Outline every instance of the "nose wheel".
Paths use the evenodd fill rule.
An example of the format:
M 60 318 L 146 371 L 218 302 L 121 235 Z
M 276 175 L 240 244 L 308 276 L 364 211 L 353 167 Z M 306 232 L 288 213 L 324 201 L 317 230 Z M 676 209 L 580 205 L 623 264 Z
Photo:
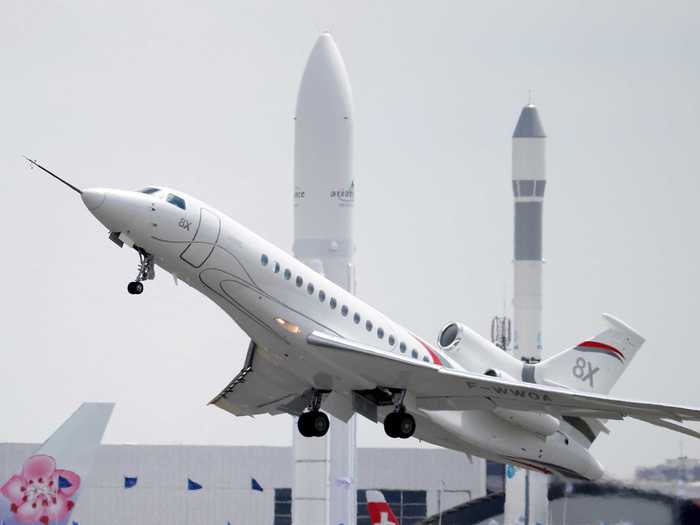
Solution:
M 144 289 L 142 281 L 147 280 L 153 280 L 155 277 L 155 270 L 154 257 L 141 248 L 135 247 L 139 255 L 138 273 L 136 279 L 128 284 L 127 289 L 128 293 L 132 295 L 140 295 Z
M 132 295 L 138 295 L 142 293 L 143 291 L 143 285 L 141 282 L 137 281 L 133 281 L 128 284 L 127 289 L 128 293 Z

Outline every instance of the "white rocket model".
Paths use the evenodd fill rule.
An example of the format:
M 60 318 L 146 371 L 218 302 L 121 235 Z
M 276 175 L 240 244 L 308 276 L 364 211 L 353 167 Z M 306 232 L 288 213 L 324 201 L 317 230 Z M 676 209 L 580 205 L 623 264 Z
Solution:
M 513 352 L 515 356 L 529 363 L 540 362 L 542 355 L 542 272 L 543 268 L 542 245 L 542 229 L 543 203 L 546 183 L 545 158 L 546 136 L 536 107 L 531 103 L 523 108 L 513 133 L 512 154 L 512 182 L 515 205 L 514 222 L 514 290 L 513 305 L 514 325 Z M 504 525 L 521 524 L 530 525 L 547 523 L 548 507 L 547 493 L 548 487 L 548 476 L 508 465 L 506 469 L 506 495 Z
M 318 38 L 306 65 L 298 95 L 295 122 L 294 254 L 301 261 L 348 291 L 354 292 L 354 270 L 352 259 L 355 250 L 353 231 L 353 206 L 354 200 L 352 99 L 348 75 L 340 53 L 330 34 L 324 33 Z M 295 467 L 293 496 L 293 523 L 328 523 L 332 525 L 354 523 L 356 514 L 355 475 L 356 423 L 349 405 L 345 409 L 350 419 L 345 423 L 333 417 L 328 436 L 321 438 L 305 439 L 294 430 L 294 447 Z M 332 393 L 326 403 L 334 403 Z

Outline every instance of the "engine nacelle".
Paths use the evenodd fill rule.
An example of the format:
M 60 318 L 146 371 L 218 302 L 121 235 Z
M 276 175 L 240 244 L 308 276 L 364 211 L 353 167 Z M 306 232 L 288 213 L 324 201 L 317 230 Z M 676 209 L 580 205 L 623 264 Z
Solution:
M 462 323 L 453 322 L 445 326 L 438 334 L 437 342 L 440 349 L 448 356 L 470 372 L 482 373 L 489 368 L 495 368 L 506 370 L 509 374 L 517 376 L 522 364 L 492 343 Z
M 521 382 L 514 378 L 522 375 L 522 363 L 514 358 L 492 343 L 461 323 L 454 322 L 445 326 L 438 335 L 438 347 L 468 371 L 502 379 L 516 384 Z M 560 421 L 556 418 L 547 413 L 522 411 L 497 407 L 492 409 L 494 414 L 508 422 L 523 429 L 546 437 L 556 432 L 560 426 Z
M 560 425 L 560 421 L 549 414 L 538 412 L 521 411 L 501 408 L 498 407 L 493 409 L 493 413 L 502 419 L 523 429 L 539 435 L 546 436 L 553 434 L 558 431 Z
M 560 420 L 549 414 L 541 412 L 522 411 L 497 407 L 492 410 L 494 414 L 510 423 L 542 436 L 547 436 L 556 433 L 560 426 Z M 509 381 L 515 382 L 514 378 L 501 370 L 489 369 L 484 374 L 488 376 L 500 378 Z

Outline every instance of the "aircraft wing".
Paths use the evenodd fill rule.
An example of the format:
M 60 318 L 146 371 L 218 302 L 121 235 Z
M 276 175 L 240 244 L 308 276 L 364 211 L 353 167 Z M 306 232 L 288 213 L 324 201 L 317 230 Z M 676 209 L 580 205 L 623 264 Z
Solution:
M 700 421 L 700 410 L 687 407 L 633 401 L 530 383 L 509 381 L 494 377 L 444 367 L 412 359 L 314 330 L 307 338 L 307 342 L 321 352 L 333 352 L 328 357 L 338 366 L 352 370 L 379 387 L 405 389 L 416 397 L 417 407 L 429 410 L 461 410 L 484 409 L 499 407 L 517 410 L 547 412 L 556 417 L 561 417 L 566 415 L 607 419 L 620 419 L 631 417 L 700 438 L 700 433 L 676 424 L 685 421 Z
M 252 416 L 258 414 L 273 414 L 287 413 L 295 415 L 299 415 L 308 404 L 311 396 L 310 386 L 289 373 L 282 367 L 275 364 L 273 358 L 266 349 L 251 341 L 243 368 L 227 386 L 209 403 L 238 416 Z

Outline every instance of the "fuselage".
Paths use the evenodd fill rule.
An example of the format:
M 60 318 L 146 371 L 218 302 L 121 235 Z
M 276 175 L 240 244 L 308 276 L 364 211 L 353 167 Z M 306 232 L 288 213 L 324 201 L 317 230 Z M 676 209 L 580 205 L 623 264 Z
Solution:
M 467 333 L 466 350 L 455 354 L 436 348 L 404 327 L 219 211 L 184 193 L 166 188 L 154 188 L 148 193 L 116 190 L 84 190 L 83 199 L 90 211 L 112 232 L 119 232 L 121 240 L 153 255 L 157 265 L 205 295 L 221 307 L 255 342 L 268 350 L 277 365 L 314 388 L 336 393 L 350 401 L 353 392 L 387 385 L 372 384 L 358 371 L 340 367 L 316 348 L 310 348 L 305 336 L 316 330 L 419 361 L 480 374 L 495 371 L 519 381 L 523 374 L 523 364 L 471 331 Z M 602 476 L 602 468 L 586 449 L 559 430 L 546 435 L 533 432 L 528 425 L 517 425 L 490 409 L 459 412 L 435 412 L 415 401 L 409 407 L 417 420 L 417 437 L 444 446 L 498 461 L 518 464 L 530 468 L 590 479 Z

